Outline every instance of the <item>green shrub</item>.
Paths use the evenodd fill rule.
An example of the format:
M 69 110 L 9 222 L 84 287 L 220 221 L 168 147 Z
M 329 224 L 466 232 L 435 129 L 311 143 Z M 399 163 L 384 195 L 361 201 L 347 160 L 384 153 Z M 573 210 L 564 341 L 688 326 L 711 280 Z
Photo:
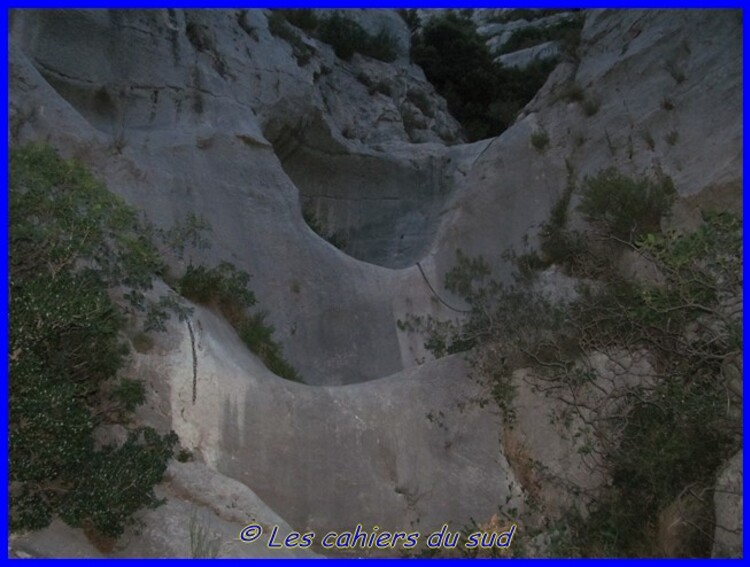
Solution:
M 274 328 L 265 322 L 267 314 L 263 312 L 258 312 L 240 321 L 237 327 L 238 334 L 243 341 L 264 363 L 274 374 L 290 380 L 302 382 L 301 378 L 296 370 L 288 363 L 284 359 L 281 345 L 273 340 Z
M 122 408 L 127 412 L 133 412 L 139 406 L 145 402 L 146 393 L 145 392 L 145 387 L 142 381 L 126 378 L 122 378 L 116 385 L 112 393 L 112 398 L 119 402 Z
M 575 102 L 579 103 L 583 101 L 585 97 L 585 94 L 581 86 L 574 82 L 570 82 L 563 87 L 557 96 L 557 99 L 561 100 L 565 100 L 567 102 Z
M 539 233 L 540 243 L 540 249 L 546 262 L 564 267 L 569 271 L 573 269 L 584 248 L 583 237 L 578 233 L 567 229 L 569 205 L 575 185 L 571 174 L 565 189 L 563 193 L 552 209 L 548 221 L 544 223 Z
M 433 118 L 435 114 L 429 96 L 423 91 L 422 91 L 412 89 L 407 92 L 407 99 L 418 108 L 423 115 L 427 117 Z
M 572 54 L 577 47 L 583 22 L 582 17 L 576 17 L 568 20 L 564 20 L 553 25 L 544 27 L 536 26 L 529 26 L 520 28 L 513 33 L 506 43 L 504 43 L 498 54 L 502 54 L 509 53 L 551 41 L 559 41 L 563 44 L 564 50 Z
M 665 68 L 670 75 L 677 84 L 680 84 L 686 80 L 686 76 L 681 65 L 675 59 L 669 59 L 665 64 Z
M 514 369 L 532 366 L 539 378 L 531 384 L 559 401 L 564 409 L 557 419 L 561 427 L 579 411 L 592 412 L 585 424 L 596 424 L 592 432 L 570 429 L 569 434 L 583 439 L 581 452 L 597 451 L 589 463 L 610 480 L 595 501 L 587 505 L 586 519 L 573 512 L 567 519 L 554 548 L 563 555 L 589 557 L 639 557 L 659 553 L 653 534 L 663 512 L 683 493 L 713 486 L 718 469 L 742 446 L 741 397 L 729 388 L 722 364 L 740 358 L 742 351 L 742 222 L 729 213 L 704 214 L 703 224 L 693 233 L 663 233 L 638 225 L 642 235 L 627 242 L 662 274 L 657 284 L 624 278 L 610 262 L 607 272 L 582 272 L 577 298 L 555 307 L 529 287 L 505 286 L 489 278 L 490 268 L 484 260 L 459 254 L 455 268 L 446 275 L 445 287 L 464 298 L 469 307 L 467 317 L 460 322 L 414 317 L 401 329 L 427 332 L 427 345 L 438 356 L 465 348 L 474 378 L 486 385 L 489 400 L 497 404 L 506 420 L 514 418 Z M 590 370 L 596 356 L 607 354 L 623 373 L 623 379 L 630 374 L 626 361 L 647 358 L 650 366 L 633 372 L 642 379 L 607 393 L 599 408 L 615 402 L 619 408 L 614 414 L 598 414 L 596 407 L 576 403 L 576 391 L 583 384 L 600 387 Z M 665 211 L 659 198 L 654 206 L 651 196 L 662 191 L 668 202 L 674 190 L 668 180 L 630 180 L 611 169 L 588 181 L 586 186 L 606 186 L 616 194 L 636 195 L 623 206 L 632 216 L 622 225 L 627 229 L 644 216 L 643 209 Z M 697 536 L 680 552 L 683 556 L 709 557 L 713 538 L 701 525 Z M 546 226 L 561 230 L 566 223 L 569 193 L 554 208 Z M 614 205 L 596 206 L 591 220 L 599 222 Z M 577 254 L 583 258 L 592 252 L 584 247 Z
M 407 25 L 409 29 L 412 33 L 416 32 L 420 26 L 421 22 L 417 9 L 396 9 L 397 12 L 401 17 Z
M 283 359 L 281 344 L 273 340 L 273 327 L 265 323 L 266 312 L 248 313 L 248 309 L 256 304 L 255 295 L 248 287 L 250 276 L 229 263 L 223 262 L 216 267 L 209 269 L 202 266 L 189 266 L 178 284 L 178 289 L 183 296 L 195 302 L 217 308 L 235 329 L 240 337 L 249 349 L 259 356 L 270 370 L 281 377 L 301 382 L 302 380 L 296 370 Z
M 271 10 L 268 20 L 269 31 L 274 35 L 286 41 L 292 48 L 292 53 L 296 60 L 299 66 L 304 66 L 309 62 L 314 52 L 313 48 L 306 44 L 299 35 L 297 31 L 291 26 L 287 20 L 287 12 L 298 12 L 295 10 Z M 307 21 L 304 17 L 301 21 Z
M 142 354 L 150 351 L 153 347 L 153 340 L 147 333 L 143 332 L 138 332 L 131 340 L 134 349 L 138 352 Z
M 396 48 L 396 39 L 391 33 L 382 28 L 378 33 L 371 37 L 359 51 L 363 55 L 368 56 L 386 62 L 392 62 L 396 60 L 398 56 Z
M 111 300 L 111 289 L 129 290 L 132 308 L 145 309 L 142 291 L 150 287 L 153 275 L 163 269 L 163 263 L 133 211 L 90 175 L 80 164 L 60 159 L 53 149 L 45 146 L 28 146 L 10 151 L 10 442 L 10 525 L 12 530 L 41 529 L 57 515 L 73 527 L 85 527 L 102 536 L 118 536 L 138 508 L 159 504 L 152 489 L 161 479 L 176 440 L 175 434 L 160 436 L 147 427 L 131 431 L 124 445 L 96 448 L 93 434 L 96 426 L 121 421 L 144 399 L 143 383 L 127 376 L 112 384 L 128 350 L 119 340 L 125 326 L 125 308 Z
M 498 135 L 512 124 L 519 112 L 533 97 L 544 83 L 557 62 L 553 60 L 536 61 L 525 69 L 506 68 L 496 64 L 483 39 L 476 31 L 475 25 L 469 18 L 463 18 L 452 11 L 429 19 L 421 31 L 413 36 L 411 52 L 413 61 L 422 67 L 427 78 L 447 101 L 450 112 L 460 122 L 469 141 L 473 141 Z
M 395 61 L 397 57 L 396 40 L 387 30 L 382 29 L 376 34 L 370 34 L 355 21 L 336 11 L 320 19 L 312 9 L 278 9 L 270 11 L 268 22 L 271 33 L 285 40 L 292 46 L 294 55 L 300 65 L 305 65 L 311 58 L 313 51 L 299 36 L 292 26 L 299 28 L 333 47 L 336 54 L 340 59 L 349 60 L 356 53 L 387 62 Z
M 118 537 L 134 512 L 144 507 L 154 507 L 162 503 L 154 497 L 152 487 L 161 481 L 169 458 L 177 441 L 177 435 L 172 433 L 163 438 L 150 428 L 140 428 L 129 433 L 126 442 L 120 446 L 108 446 L 90 455 L 89 459 L 78 469 L 79 479 L 65 499 L 60 510 L 60 516 L 68 525 L 93 527 L 100 534 L 111 537 Z
M 502 13 L 494 16 L 487 21 L 494 23 L 506 23 L 522 19 L 530 22 L 537 19 L 538 19 L 568 10 L 556 9 L 509 9 Z
M 278 9 L 272 11 L 281 15 L 291 24 L 307 32 L 314 32 L 318 25 L 319 21 L 314 9 Z
M 255 305 L 256 299 L 252 291 L 248 289 L 250 277 L 246 272 L 239 270 L 233 265 L 227 262 L 222 262 L 218 266 L 211 268 L 189 265 L 186 270 L 178 285 L 178 290 L 181 295 L 194 302 L 217 307 L 232 324 L 242 318 L 246 309 Z
M 536 149 L 540 151 L 544 151 L 548 146 L 550 141 L 548 133 L 543 129 L 539 129 L 534 131 L 531 135 L 530 140 L 532 144 Z
M 392 96 L 392 89 L 389 83 L 385 80 L 381 80 L 376 83 L 368 85 L 368 93 L 371 95 L 377 93 L 379 93 L 389 97 Z
M 652 134 L 649 130 L 642 130 L 640 133 L 641 137 L 646 144 L 650 151 L 655 151 L 655 141 Z
M 584 181 L 579 209 L 588 221 L 604 224 L 609 234 L 632 243 L 641 236 L 650 232 L 659 232 L 661 218 L 669 211 L 676 195 L 673 183 L 668 177 L 664 176 L 654 181 L 646 178 L 634 179 L 622 175 L 613 168 L 609 168 Z
M 320 22 L 317 33 L 320 40 L 331 45 L 339 59 L 350 60 L 353 55 L 357 53 L 387 62 L 395 61 L 397 57 L 395 38 L 384 29 L 374 36 L 370 34 L 355 21 L 336 12 L 335 12 Z
M 318 235 L 335 247 L 341 250 L 346 250 L 347 240 L 343 231 L 332 231 L 328 228 L 326 223 L 319 218 L 311 206 L 308 204 L 303 206 L 302 211 L 303 218 L 308 226 Z
M 581 107 L 587 117 L 590 117 L 598 113 L 600 107 L 600 103 L 598 99 L 591 97 L 587 97 L 581 102 Z
M 191 515 L 189 527 L 190 538 L 191 558 L 196 559 L 214 559 L 219 556 L 221 549 L 221 538 L 211 534 L 206 526 L 198 520 L 195 510 Z

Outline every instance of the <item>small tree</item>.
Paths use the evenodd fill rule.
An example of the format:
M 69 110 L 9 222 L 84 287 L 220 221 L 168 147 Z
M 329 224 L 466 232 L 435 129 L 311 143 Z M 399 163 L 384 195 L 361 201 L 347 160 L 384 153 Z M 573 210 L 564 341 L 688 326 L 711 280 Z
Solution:
M 47 525 L 55 514 L 73 526 L 87 527 L 104 536 L 118 536 L 134 512 L 142 506 L 158 504 L 152 489 L 162 476 L 177 435 L 160 436 L 148 428 L 133 429 L 124 445 L 96 448 L 93 433 L 98 425 L 123 420 L 144 397 L 141 383 L 117 375 L 128 349 L 119 340 L 124 324 L 124 308 L 110 299 L 111 288 L 130 289 L 134 297 L 150 286 L 152 276 L 163 268 L 156 250 L 139 225 L 135 214 L 77 163 L 62 160 L 49 147 L 29 146 L 11 152 L 10 169 L 11 248 L 10 299 L 10 521 L 12 529 L 38 529 Z
M 527 286 L 504 286 L 491 279 L 488 263 L 459 254 L 456 267 L 446 275 L 445 287 L 464 298 L 471 308 L 463 320 L 450 322 L 413 318 L 406 327 L 427 332 L 426 346 L 438 356 L 467 350 L 474 377 L 486 385 L 487 396 L 501 407 L 506 421 L 514 421 L 514 368 L 533 367 L 532 387 L 560 402 L 563 411 L 556 418 L 561 427 L 576 419 L 585 426 L 569 433 L 584 440 L 581 451 L 590 456 L 588 462 L 610 482 L 591 507 L 589 518 L 569 518 L 567 553 L 581 555 L 637 556 L 648 552 L 651 541 L 643 535 L 652 532 L 661 512 L 690 487 L 710 487 L 721 464 L 741 447 L 740 397 L 727 377 L 726 366 L 741 359 L 741 222 L 729 213 L 706 213 L 699 229 L 689 234 L 659 231 L 661 217 L 674 197 L 672 183 L 665 179 L 656 182 L 630 179 L 610 170 L 584 183 L 582 209 L 594 226 L 577 240 L 581 246 L 570 250 L 580 281 L 577 298 L 557 305 Z M 588 246 L 594 235 L 614 238 L 616 245 L 641 256 L 660 275 L 651 282 L 625 278 L 610 258 L 589 258 L 613 253 Z M 603 387 L 598 372 L 602 358 L 618 370 L 610 387 Z M 710 539 L 699 539 L 685 554 L 710 555 Z M 547 225 L 564 232 L 564 200 Z M 629 377 L 632 361 L 647 360 L 647 365 Z M 587 392 L 594 392 L 596 403 L 584 402 Z

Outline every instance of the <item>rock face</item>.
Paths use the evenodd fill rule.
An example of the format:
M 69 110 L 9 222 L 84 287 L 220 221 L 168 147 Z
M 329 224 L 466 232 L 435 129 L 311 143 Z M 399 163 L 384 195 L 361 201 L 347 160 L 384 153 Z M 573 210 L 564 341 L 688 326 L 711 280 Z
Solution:
M 314 234 L 302 220 L 300 199 L 305 193 L 334 229 L 346 229 L 352 249 L 364 255 L 386 242 L 380 258 L 387 265 L 414 263 L 430 245 L 440 217 L 435 211 L 451 189 L 451 179 L 473 152 L 441 146 L 420 146 L 419 151 L 387 151 L 376 144 L 385 137 L 395 143 L 407 141 L 397 100 L 377 93 L 371 94 L 353 78 L 379 64 L 356 55 L 351 63 L 337 61 L 329 45 L 316 44 L 317 54 L 305 67 L 299 67 L 287 43 L 269 33 L 264 12 L 197 11 L 49 12 L 22 11 L 14 15 L 12 120 L 21 140 L 44 138 L 92 165 L 114 190 L 148 214 L 156 224 L 168 225 L 190 213 L 199 213 L 212 225 L 214 248 L 198 260 L 228 259 L 256 276 L 252 284 L 291 360 L 310 383 L 348 383 L 385 376 L 404 367 L 391 306 L 402 275 L 351 259 Z M 396 99 L 427 86 L 420 69 L 397 62 L 391 74 Z M 440 109 L 444 102 L 431 100 L 436 119 L 457 138 L 457 123 Z M 372 195 L 373 181 L 360 188 L 362 175 L 354 169 L 366 161 L 370 164 L 369 173 L 386 184 Z M 292 173 L 309 166 L 301 193 L 284 170 L 283 162 Z M 318 186 L 334 164 L 330 154 L 341 155 L 333 185 Z M 341 132 L 349 126 L 366 133 L 367 142 L 344 137 Z M 313 157 L 294 140 L 298 132 L 319 157 Z M 338 84 L 358 83 L 359 90 L 339 91 Z M 348 325 L 352 313 L 368 324 Z M 302 284 L 299 294 L 290 298 L 295 282 Z M 421 173 L 439 182 L 429 187 Z
M 537 61 L 552 59 L 560 55 L 560 48 L 558 43 L 553 41 L 541 43 L 541 44 L 507 54 L 501 55 L 494 60 L 505 67 L 512 67 L 525 68 Z
M 334 387 L 311 387 L 276 378 L 245 347 L 227 323 L 209 311 L 196 305 L 192 319 L 197 357 L 196 379 L 193 383 L 191 338 L 185 323 L 171 322 L 167 337 L 160 337 L 152 353 L 136 356 L 134 370 L 158 390 L 152 400 L 169 399 L 170 427 L 179 434 L 181 442 L 221 473 L 244 482 L 296 529 L 347 530 L 359 523 L 391 529 L 434 529 L 449 521 L 461 526 L 474 515 L 491 515 L 500 502 L 511 501 L 522 507 L 520 490 L 509 472 L 498 441 L 499 417 L 469 401 L 478 395 L 476 384 L 465 378 L 465 363 L 459 356 L 435 362 L 364 384 Z M 142 409 L 144 419 L 158 410 L 155 405 Z
M 523 515 L 529 479 L 506 454 L 523 446 L 539 461 L 568 455 L 561 467 L 574 476 L 581 471 L 574 442 L 547 453 L 545 434 L 532 412 L 545 410 L 543 401 L 524 391 L 528 414 L 516 437 L 499 440 L 501 428 L 497 412 L 469 401 L 482 394 L 459 357 L 418 364 L 426 355 L 422 338 L 399 331 L 397 321 L 412 313 L 453 319 L 456 313 L 436 300 L 433 288 L 458 307 L 459 302 L 442 291 L 443 275 L 454 265 L 456 249 L 486 258 L 499 279 L 508 281 L 516 270 L 503 253 L 534 248 L 539 228 L 562 193 L 571 170 L 577 180 L 613 165 L 628 175 L 659 170 L 671 176 L 685 201 L 716 202 L 739 211 L 741 200 L 741 17 L 737 11 L 587 11 L 578 61 L 561 63 L 511 128 L 497 138 L 466 145 L 444 102 L 404 55 L 405 25 L 391 12 L 358 12 L 356 16 L 367 30 L 387 26 L 401 42 L 397 62 L 385 63 L 356 54 L 349 63 L 336 58 L 332 48 L 296 30 L 310 58 L 295 57 L 294 45 L 270 32 L 267 10 L 19 11 L 10 12 L 10 118 L 13 143 L 43 140 L 92 167 L 111 189 L 163 227 L 196 213 L 212 224 L 212 250 L 192 252 L 191 261 L 211 263 L 226 259 L 254 275 L 251 284 L 289 358 L 310 385 L 292 384 L 271 374 L 242 344 L 224 320 L 198 306 L 192 319 L 197 343 L 196 400 L 193 404 L 192 345 L 185 325 L 174 320 L 151 353 L 134 355 L 132 370 L 149 382 L 149 400 L 138 418 L 163 430 L 174 429 L 202 463 L 174 467 L 163 489 L 169 504 L 146 515 L 149 537 L 118 554 L 184 555 L 186 494 L 209 494 L 198 508 L 225 539 L 244 521 L 223 498 L 229 493 L 275 520 L 274 512 L 294 529 L 350 529 L 358 523 L 418 529 L 491 517 L 499 505 Z M 302 217 L 306 206 L 329 231 L 346 237 L 342 252 L 314 233 Z M 581 88 L 592 112 L 562 96 L 572 84 Z M 530 135 L 541 129 L 549 135 L 549 147 L 537 151 Z M 232 555 L 261 553 L 243 547 Z
M 251 522 L 267 527 L 278 526 L 282 537 L 292 531 L 288 524 L 271 510 L 246 486 L 199 463 L 184 463 L 172 462 L 167 472 L 164 484 L 156 489 L 157 497 L 165 500 L 164 504 L 153 510 L 142 510 L 137 513 L 136 524 L 128 528 L 117 542 L 101 541 L 96 545 L 89 540 L 83 530 L 70 528 L 57 519 L 45 530 L 11 537 L 9 554 L 18 557 L 56 558 L 105 557 L 164 557 L 191 558 L 211 557 L 213 553 L 205 554 L 209 546 L 199 546 L 200 532 L 221 558 L 235 557 L 240 558 L 263 557 L 267 555 L 266 538 L 251 542 L 240 541 L 239 536 L 241 530 Z M 316 555 L 307 549 L 280 549 L 274 555 L 278 557 L 311 557 Z
M 742 558 L 743 510 L 743 452 L 739 451 L 725 466 L 719 475 L 714 491 L 715 519 L 716 528 L 715 529 L 712 557 Z
M 493 10 L 486 10 L 474 17 L 481 22 L 477 29 L 478 33 L 487 38 L 487 45 L 491 52 L 499 54 L 495 61 L 505 66 L 525 68 L 536 60 L 552 58 L 560 54 L 559 41 L 539 41 L 537 45 L 502 54 L 503 49 L 514 35 L 532 30 L 541 32 L 546 29 L 572 21 L 577 17 L 574 12 L 563 11 L 545 17 L 529 18 L 522 18 L 502 23 L 492 23 Z

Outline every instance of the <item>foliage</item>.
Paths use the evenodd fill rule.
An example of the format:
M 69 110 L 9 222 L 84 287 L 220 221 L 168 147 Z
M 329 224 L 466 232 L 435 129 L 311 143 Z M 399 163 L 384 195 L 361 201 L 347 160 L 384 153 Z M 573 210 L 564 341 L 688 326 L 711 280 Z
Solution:
M 301 382 L 303 381 L 296 369 L 289 364 L 283 357 L 283 353 L 281 345 L 272 339 L 274 328 L 265 322 L 266 312 L 258 312 L 238 322 L 237 328 L 239 336 L 248 347 L 261 358 L 267 368 L 277 375 L 290 380 Z
M 339 58 L 349 61 L 355 52 L 360 54 L 387 62 L 395 61 L 397 55 L 394 37 L 387 30 L 382 29 L 375 35 L 370 34 L 355 21 L 337 12 L 334 12 L 321 21 L 317 31 L 318 36 L 320 40 L 331 45 Z
M 428 333 L 425 345 L 437 356 L 471 348 L 468 357 L 477 379 L 486 385 L 489 398 L 499 405 L 506 420 L 514 419 L 513 369 L 532 365 L 547 396 L 559 396 L 565 408 L 560 425 L 581 412 L 594 411 L 586 430 L 570 431 L 587 439 L 581 451 L 597 451 L 592 464 L 611 480 L 603 496 L 592 505 L 588 518 L 570 517 L 565 546 L 566 554 L 585 556 L 637 556 L 651 552 L 645 534 L 652 532 L 661 512 L 689 487 L 711 486 L 721 464 L 741 447 L 740 399 L 728 385 L 723 366 L 741 357 L 741 221 L 729 213 L 704 213 L 704 222 L 694 233 L 659 232 L 659 215 L 666 212 L 664 196 L 655 199 L 656 192 L 672 193 L 671 183 L 628 179 L 610 170 L 594 182 L 620 188 L 609 196 L 616 201 L 620 190 L 630 197 L 619 201 L 623 210 L 615 221 L 612 206 L 587 208 L 594 232 L 601 234 L 601 221 L 606 217 L 605 232 L 618 229 L 629 238 L 615 239 L 615 245 L 640 255 L 643 261 L 653 266 L 658 276 L 648 281 L 629 279 L 618 273 L 610 248 L 604 254 L 588 246 L 592 233 L 584 233 L 574 259 L 581 267 L 577 299 L 554 305 L 529 287 L 501 285 L 489 277 L 490 269 L 485 261 L 458 254 L 456 267 L 446 275 L 446 288 L 463 297 L 471 308 L 465 320 L 450 322 L 412 317 L 410 328 Z M 628 359 L 649 361 L 637 382 L 615 383 L 615 390 L 598 390 L 603 397 L 594 409 L 574 400 L 582 388 L 600 389 L 593 359 L 602 355 L 628 375 Z M 553 210 L 547 226 L 561 228 L 566 224 L 568 195 Z M 699 539 L 686 554 L 710 555 L 710 541 Z M 607 254 L 600 262 L 607 270 L 588 271 L 588 255 Z M 596 412 L 612 402 L 620 409 L 605 415 Z M 626 211 L 643 217 L 626 218 Z
M 356 52 L 385 62 L 395 61 L 397 57 L 396 40 L 387 30 L 382 29 L 376 34 L 369 33 L 356 21 L 336 11 L 324 17 L 319 17 L 313 9 L 276 9 L 269 12 L 268 23 L 271 33 L 285 40 L 292 46 L 294 55 L 300 65 L 305 65 L 310 59 L 313 49 L 305 43 L 292 26 L 300 29 L 332 46 L 337 56 L 349 61 Z
M 319 23 L 319 19 L 314 9 L 278 9 L 272 11 L 272 14 L 279 14 L 285 18 L 290 24 L 310 33 L 315 30 Z
M 242 318 L 246 309 L 255 305 L 256 299 L 252 291 L 248 289 L 250 277 L 246 272 L 239 270 L 233 265 L 227 262 L 221 262 L 218 266 L 211 268 L 189 265 L 179 282 L 178 289 L 181 295 L 197 303 L 213 305 L 218 308 L 230 323 L 234 325 Z
M 260 312 L 250 315 L 247 310 L 256 304 L 255 294 L 248 288 L 250 276 L 226 261 L 213 268 L 189 265 L 184 275 L 177 284 L 181 294 L 192 301 L 210 306 L 218 309 L 235 329 L 240 337 L 250 350 L 257 354 L 270 370 L 281 377 L 291 380 L 302 381 L 298 373 L 283 357 L 281 345 L 273 339 L 274 328 L 265 322 L 266 313 Z
M 569 18 L 550 26 L 529 26 L 518 28 L 502 46 L 500 53 L 509 53 L 551 41 L 559 41 L 563 46 L 563 50 L 571 55 L 575 53 L 580 37 L 580 33 L 584 18 L 579 17 Z
M 583 88 L 578 84 L 574 82 L 569 82 L 563 86 L 555 98 L 555 100 L 563 100 L 569 103 L 575 103 L 579 104 L 585 115 L 588 117 L 595 115 L 599 110 L 601 104 L 597 97 L 591 94 L 585 92 Z
M 532 132 L 530 139 L 532 144 L 536 149 L 540 151 L 544 151 L 548 147 L 550 139 L 548 133 L 543 129 L 539 129 Z
M 408 27 L 411 33 L 415 32 L 419 29 L 421 22 L 417 9 L 410 9 L 400 8 L 396 10 L 399 15 L 404 21 Z
M 122 378 L 112 391 L 112 396 L 122 407 L 127 412 L 133 412 L 137 407 L 145 402 L 145 387 L 142 381 L 127 378 Z
M 125 323 L 124 310 L 109 297 L 111 288 L 130 289 L 133 307 L 143 308 L 136 300 L 163 266 L 156 249 L 137 222 L 136 214 L 90 175 L 80 164 L 62 160 L 47 146 L 29 146 L 11 151 L 10 165 L 11 248 L 10 273 L 10 433 L 11 529 L 38 529 L 48 525 L 55 514 L 71 525 L 91 528 L 101 535 L 119 536 L 131 516 L 140 506 L 157 504 L 152 487 L 160 481 L 177 436 L 171 434 L 163 437 L 148 428 L 134 430 L 124 445 L 96 448 L 93 435 L 96 426 L 124 420 L 143 399 L 143 384 L 136 379 L 117 376 L 128 350 L 118 339 Z
M 571 271 L 579 261 L 584 251 L 584 237 L 580 234 L 567 228 L 570 203 L 576 185 L 575 172 L 571 165 L 566 161 L 568 172 L 566 185 L 560 197 L 551 210 L 549 218 L 542 226 L 539 235 L 541 258 L 527 255 L 516 258 L 516 262 L 525 278 L 529 280 L 534 271 L 545 268 L 552 264 L 557 264 Z
M 153 340 L 147 333 L 143 332 L 138 332 L 131 340 L 134 349 L 138 352 L 143 354 L 151 350 L 153 346 Z
M 581 103 L 585 98 L 585 93 L 582 87 L 578 84 L 574 82 L 569 82 L 564 85 L 559 93 L 556 97 L 556 100 L 563 100 L 570 103 L 576 102 L 577 103 Z
M 308 226 L 318 235 L 335 247 L 341 250 L 346 250 L 347 241 L 343 231 L 331 231 L 323 220 L 321 220 L 310 205 L 304 205 L 302 211 L 302 216 Z
M 461 123 L 468 139 L 472 141 L 498 135 L 512 124 L 520 110 L 532 99 L 557 63 L 553 60 L 535 62 L 525 69 L 503 67 L 495 63 L 482 37 L 478 34 L 472 21 L 453 12 L 447 12 L 429 20 L 420 32 L 413 36 L 411 53 L 413 61 L 422 67 L 428 79 L 445 99 L 451 112 Z
M 647 178 L 633 179 L 622 175 L 613 168 L 609 168 L 590 178 L 586 178 L 583 185 L 581 202 L 579 208 L 587 220 L 601 224 L 609 234 L 617 238 L 633 242 L 646 233 L 659 231 L 660 219 L 668 210 L 674 200 L 676 193 L 671 179 L 663 175 L 655 181 Z
M 88 272 L 95 272 L 106 286 L 122 285 L 143 289 L 148 288 L 153 274 L 162 272 L 163 264 L 155 247 L 141 231 L 134 211 L 124 205 L 121 200 L 109 192 L 78 163 L 63 161 L 48 147 L 28 146 L 11 154 L 12 191 L 10 197 L 11 211 L 13 215 L 11 239 L 11 270 L 19 277 L 29 277 L 42 267 L 53 277 L 66 271 L 70 272 L 83 263 L 90 264 Z
M 414 89 L 410 89 L 407 93 L 407 99 L 417 107 L 423 115 L 431 118 L 434 117 L 434 111 L 432 107 L 430 99 L 424 91 Z
M 153 486 L 161 481 L 169 458 L 177 441 L 174 431 L 162 439 L 152 428 L 139 428 L 130 432 L 124 444 L 120 446 L 108 446 L 90 455 L 90 459 L 81 467 L 80 476 L 61 505 L 60 516 L 67 523 L 74 526 L 90 526 L 103 536 L 118 537 L 134 512 L 143 507 L 157 507 L 161 502 L 153 495 Z
M 190 519 L 189 529 L 190 535 L 191 558 L 195 559 L 204 558 L 214 559 L 218 557 L 221 550 L 221 538 L 212 536 L 204 524 L 199 522 L 196 511 L 194 511 Z
M 186 250 L 204 250 L 210 247 L 209 243 L 204 234 L 211 231 L 211 227 L 207 220 L 200 216 L 190 212 L 187 216 L 184 221 L 178 220 L 168 229 L 160 229 L 150 228 L 154 233 L 154 237 L 167 247 L 170 253 L 177 259 L 182 260 L 185 256 Z
M 269 31 L 274 35 L 286 41 L 292 48 L 292 53 L 296 60 L 299 66 L 304 66 L 309 62 L 314 52 L 313 48 L 306 44 L 302 39 L 299 34 L 289 23 L 288 19 L 291 13 L 295 13 L 302 10 L 271 10 L 268 20 Z M 311 17 L 293 17 L 294 21 L 294 25 L 303 26 L 297 24 L 303 23 L 306 25 L 311 22 Z
M 554 9 L 506 9 L 503 13 L 493 16 L 489 21 L 493 23 L 506 23 L 522 19 L 530 22 L 534 20 L 568 10 Z
M 601 104 L 598 99 L 594 98 L 586 98 L 581 102 L 581 107 L 587 117 L 591 117 L 598 113 Z

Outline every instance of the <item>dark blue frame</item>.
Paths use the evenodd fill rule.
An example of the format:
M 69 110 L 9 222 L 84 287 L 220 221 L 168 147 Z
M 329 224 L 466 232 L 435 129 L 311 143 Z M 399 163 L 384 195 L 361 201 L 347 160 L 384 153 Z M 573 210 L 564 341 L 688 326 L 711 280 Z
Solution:
M 207 5 L 206 1 L 188 0 L 164 0 L 160 2 L 137 0 L 112 0 L 105 2 L 98 0 L 81 0 L 71 3 L 52 0 L 10 0 L 0 12 L 0 29 L 5 30 L 7 38 L 9 29 L 8 10 L 15 8 L 108 8 L 112 7 L 133 8 L 177 7 L 236 8 L 242 6 L 261 8 L 282 7 L 289 8 L 298 7 L 385 8 L 404 7 L 449 8 L 471 7 L 476 8 L 503 7 L 565 7 L 598 8 L 745 8 L 745 1 L 722 1 L 713 5 L 705 1 L 687 0 L 680 2 L 665 0 L 653 0 L 645 2 L 628 2 L 621 0 L 610 0 L 594 2 L 587 0 L 576 2 L 553 0 L 538 1 L 514 0 L 506 3 L 483 0 L 469 3 L 446 0 L 391 1 L 361 0 L 354 2 L 324 0 L 313 3 L 308 0 L 267 0 L 263 2 L 240 1 Z M 0 343 L 3 349 L 5 360 L 9 362 L 9 324 L 9 247 L 8 220 L 0 223 L 2 238 L 6 243 L 6 253 L 0 269 L 5 286 L 1 294 L 0 312 L 6 313 L 5 325 L 1 327 Z M 544 562 L 577 562 L 619 563 L 625 561 L 636 561 L 640 564 L 671 562 L 696 564 L 706 561 L 737 564 L 737 560 L 701 560 L 545 559 Z M 7 220 L 9 218 L 8 189 L 8 111 L 2 115 L 5 134 L 2 138 L 4 165 L 2 172 L 5 190 L 0 193 L 0 200 Z M 8 486 L 8 398 L 0 407 L 0 419 L 6 431 L 2 441 L 3 458 L 0 464 L 3 482 Z M 5 64 L 4 88 L 0 94 L 7 110 L 9 77 L 8 42 L 3 42 L 2 47 Z M 8 535 L 8 492 L 2 490 L 2 523 Z M 743 230 L 743 282 L 748 275 L 747 233 Z M 215 560 L 149 559 L 135 560 L 118 560 L 119 561 L 158 562 L 197 561 L 202 562 Z M 748 125 L 748 98 L 743 96 L 743 139 Z M 743 175 L 746 179 L 750 173 L 747 148 L 743 144 Z M 743 55 L 750 46 L 747 22 L 743 20 Z M 258 559 L 253 562 L 308 562 L 313 559 Z M 2 369 L 2 383 L 7 394 L 9 390 L 8 362 Z M 743 85 L 750 76 L 750 64 L 743 56 Z M 748 427 L 746 413 L 743 408 L 743 436 L 747 439 Z M 746 364 L 747 338 L 743 333 L 743 368 Z M 78 560 L 37 559 L 36 562 L 70 562 Z M 746 529 L 743 533 L 743 552 L 748 549 L 748 535 Z M 743 218 L 750 209 L 745 199 L 743 185 Z M 743 328 L 747 321 L 748 310 L 745 303 L 743 314 Z M 473 561 L 468 559 L 443 559 L 451 563 Z M 748 457 L 743 453 L 743 468 L 747 469 Z M 743 518 L 746 517 L 747 503 L 743 498 Z M 355 559 L 331 559 L 335 564 Z M 222 564 L 246 560 L 233 560 L 221 559 Z M 514 561 L 528 562 L 543 560 L 519 559 Z M 743 379 L 743 398 L 748 389 Z M 367 559 L 371 563 L 391 560 Z M 432 560 L 409 560 L 416 564 Z M 89 560 L 95 564 L 111 560 Z

